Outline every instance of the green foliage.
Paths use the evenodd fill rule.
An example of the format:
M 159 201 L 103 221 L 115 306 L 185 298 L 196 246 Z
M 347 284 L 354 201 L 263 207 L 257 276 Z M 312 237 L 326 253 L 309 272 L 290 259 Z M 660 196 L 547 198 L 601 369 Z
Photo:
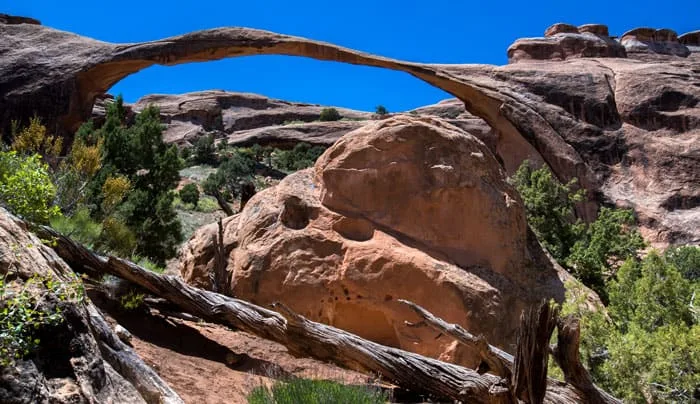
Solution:
M 617 210 L 603 207 L 600 211 L 597 220 L 590 224 L 571 249 L 571 253 L 566 259 L 566 264 L 571 269 L 575 276 L 588 286 L 594 289 L 601 297 L 603 301 L 607 301 L 604 278 L 605 273 L 610 267 L 614 268 L 615 264 L 636 256 L 638 251 L 646 245 L 638 231 L 631 229 L 635 222 L 633 210 Z
M 215 156 L 216 149 L 213 135 L 209 134 L 200 137 L 197 141 L 194 148 L 194 159 L 195 163 L 200 164 L 212 164 L 216 163 L 216 154 Z
M 202 185 L 205 193 L 215 197 L 217 201 L 220 205 L 224 204 L 226 200 L 231 200 L 241 196 L 244 188 L 252 185 L 252 180 L 255 170 L 255 161 L 247 155 L 235 150 L 234 152 L 227 155 L 215 173 L 209 175 Z M 226 206 L 220 206 L 225 210 Z
M 180 149 L 180 157 L 183 161 L 186 166 L 189 163 L 193 153 L 192 148 L 188 147 L 184 147 Z
M 77 303 L 84 300 L 84 288 L 78 279 L 67 284 L 48 277 L 35 276 L 29 279 L 21 286 L 14 284 L 8 284 L 5 279 L 0 279 L 0 366 L 8 366 L 32 353 L 42 342 L 35 336 L 39 330 L 59 325 L 64 321 L 62 303 Z
M 90 210 L 86 207 L 81 207 L 76 210 L 72 216 L 57 216 L 51 219 L 50 226 L 60 233 L 93 249 L 95 248 L 102 233 L 102 224 L 93 220 L 90 215 Z
M 41 119 L 36 116 L 30 119 L 28 126 L 18 131 L 14 134 L 14 138 L 11 146 L 12 150 L 24 155 L 30 155 L 39 154 L 44 160 L 52 165 L 56 163 L 57 159 L 61 152 L 63 144 L 63 138 L 54 136 L 48 134 L 45 126 L 41 123 Z M 15 121 L 14 125 L 16 129 L 18 125 Z
M 199 189 L 198 189 L 197 185 L 193 183 L 189 183 L 184 186 L 179 192 L 179 196 L 183 203 L 190 204 L 196 207 L 198 203 L 200 195 Z
M 249 404 L 294 404 L 303 403 L 326 404 L 346 403 L 359 404 L 381 404 L 386 403 L 388 399 L 387 395 L 377 390 L 361 386 L 347 386 L 336 382 L 323 380 L 296 379 L 285 383 L 278 383 L 271 388 L 259 387 L 252 391 L 248 398 Z
M 660 254 L 654 251 L 641 261 L 629 259 L 619 269 L 616 280 L 609 282 L 610 302 L 608 308 L 610 319 L 605 318 L 602 310 L 590 311 L 581 305 L 573 312 L 581 317 L 582 330 L 581 345 L 582 356 L 594 379 L 600 386 L 629 402 L 690 402 L 696 388 L 700 383 L 700 329 L 698 313 L 694 305 L 694 297 L 700 293 L 700 282 L 684 279 L 678 267 L 689 264 L 693 256 L 687 255 L 689 261 L 681 260 L 680 264 L 665 257 L 672 254 Z
M 694 282 L 700 280 L 700 247 L 694 246 L 680 246 L 667 249 L 664 254 L 665 257 L 668 262 L 676 266 L 684 278 Z
M 619 210 L 602 207 L 596 220 L 587 226 L 575 217 L 575 203 L 583 199 L 583 191 L 573 192 L 574 180 L 565 185 L 561 184 L 546 166 L 535 170 L 526 160 L 519 168 L 511 180 L 520 193 L 526 209 L 528 222 L 542 244 L 558 262 L 565 266 L 583 283 L 597 292 L 603 301 L 607 302 L 606 278 L 611 276 L 618 263 L 637 255 L 638 251 L 644 247 L 644 242 L 640 234 L 634 227 L 635 220 L 632 210 Z
M 318 157 L 325 151 L 325 148 L 318 146 L 311 146 L 310 144 L 302 142 L 297 144 L 292 150 L 277 150 L 275 153 L 275 161 L 278 169 L 289 171 L 296 171 L 313 166 Z
M 375 112 L 376 114 L 382 116 L 386 115 L 389 113 L 387 109 L 382 105 L 378 105 L 377 107 L 376 105 Z
M 102 166 L 86 186 L 87 202 L 93 209 L 93 217 L 103 221 L 103 244 L 105 248 L 125 257 L 135 253 L 148 258 L 161 265 L 175 254 L 176 247 L 182 239 L 181 228 L 172 204 L 173 196 L 172 191 L 179 181 L 180 160 L 176 146 L 167 146 L 162 140 L 162 129 L 158 109 L 150 106 L 137 115 L 133 126 L 126 125 L 126 116 L 122 98 L 118 97 L 116 101 L 108 106 L 106 120 L 102 128 L 96 129 L 90 124 L 86 124 L 78 131 L 79 137 L 90 144 L 102 145 Z
M 143 306 L 145 295 L 142 293 L 132 290 L 129 291 L 129 292 L 119 298 L 120 305 L 124 310 L 131 311 L 137 310 Z
M 152 272 L 156 273 L 161 274 L 165 272 L 165 268 L 145 258 L 137 256 L 131 257 L 131 261 Z
M 48 166 L 42 162 L 40 155 L 36 154 L 29 156 L 22 156 L 13 151 L 8 152 L 0 152 L 0 203 L 14 213 L 30 221 L 42 224 L 48 223 L 51 218 L 60 214 L 60 209 L 52 204 L 56 193 L 56 189 L 51 180 Z
M 575 203 L 581 201 L 584 195 L 582 191 L 574 192 L 575 179 L 564 186 L 556 179 L 548 168 L 544 167 L 535 170 L 527 160 L 521 164 L 511 180 L 513 184 L 519 192 L 525 205 L 529 224 L 543 245 L 557 261 L 562 262 L 569 256 L 571 249 L 582 233 L 584 226 L 575 216 Z
M 341 119 L 342 117 L 338 111 L 334 108 L 330 107 L 332 108 L 323 108 L 320 113 L 319 120 L 322 121 L 337 121 Z

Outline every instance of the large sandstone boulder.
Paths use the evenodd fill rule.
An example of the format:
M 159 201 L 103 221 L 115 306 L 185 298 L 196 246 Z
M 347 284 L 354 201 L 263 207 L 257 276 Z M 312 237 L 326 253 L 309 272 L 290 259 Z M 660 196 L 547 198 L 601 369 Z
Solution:
M 263 305 L 279 301 L 311 319 L 343 328 L 381 343 L 473 365 L 472 357 L 464 355 L 449 338 L 440 338 L 430 329 L 410 327 L 404 323 L 416 317 L 396 299 L 410 299 L 450 322 L 461 324 L 475 334 L 485 334 L 490 342 L 511 350 L 520 313 L 526 305 L 544 298 L 563 299 L 565 274 L 553 266 L 527 228 L 522 204 L 516 191 L 506 182 L 505 173 L 486 146 L 476 138 L 442 120 L 403 115 L 371 123 L 343 137 L 321 157 L 314 167 L 288 176 L 279 185 L 256 194 L 241 213 L 225 220 L 224 239 L 228 253 L 228 270 L 232 275 L 230 294 Z M 201 287 L 210 287 L 209 275 L 213 264 L 213 240 L 216 224 L 198 230 L 181 252 L 180 265 L 184 280 Z

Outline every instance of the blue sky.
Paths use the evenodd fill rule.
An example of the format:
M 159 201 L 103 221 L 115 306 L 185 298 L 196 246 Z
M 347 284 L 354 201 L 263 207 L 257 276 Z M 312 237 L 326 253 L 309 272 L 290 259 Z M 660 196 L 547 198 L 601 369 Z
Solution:
M 540 36 L 547 27 L 556 22 L 576 24 L 603 23 L 609 25 L 611 34 L 618 35 L 629 29 L 642 26 L 675 29 L 679 34 L 700 28 L 700 0 L 628 1 L 588 0 L 584 2 L 566 1 L 412 1 L 302 1 L 252 0 L 205 1 L 146 0 L 94 1 L 19 0 L 3 2 L 0 12 L 37 18 L 45 25 L 112 42 L 130 42 L 152 40 L 200 29 L 224 26 L 245 26 L 326 41 L 368 52 L 412 61 L 446 63 L 475 63 L 506 64 L 506 48 L 518 37 Z M 178 93 L 210 89 L 220 89 L 258 93 L 277 98 L 371 110 L 380 103 L 392 111 L 400 111 L 436 102 L 449 96 L 406 74 L 378 69 L 281 56 L 256 56 L 212 62 L 150 68 L 124 79 L 110 91 L 115 94 L 122 93 L 128 102 L 148 93 Z

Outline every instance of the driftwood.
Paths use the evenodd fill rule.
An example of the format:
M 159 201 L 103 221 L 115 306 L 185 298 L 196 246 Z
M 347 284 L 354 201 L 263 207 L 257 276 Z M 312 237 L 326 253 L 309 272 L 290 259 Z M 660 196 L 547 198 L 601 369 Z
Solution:
M 91 252 L 84 247 L 46 227 L 44 233 L 55 240 L 54 249 L 73 269 L 112 274 L 134 283 L 178 306 L 181 310 L 207 321 L 233 327 L 282 344 L 293 354 L 331 362 L 350 369 L 379 375 L 403 388 L 439 399 L 449 399 L 472 403 L 509 403 L 516 402 L 508 379 L 487 373 L 481 374 L 476 371 L 369 341 L 350 333 L 330 326 L 310 321 L 280 304 L 274 305 L 280 313 L 263 308 L 242 300 L 199 289 L 186 284 L 176 277 L 159 275 L 128 261 L 113 257 L 102 257 Z M 585 401 L 582 392 L 572 385 L 560 381 L 548 386 L 544 401 L 554 403 L 576 403 Z

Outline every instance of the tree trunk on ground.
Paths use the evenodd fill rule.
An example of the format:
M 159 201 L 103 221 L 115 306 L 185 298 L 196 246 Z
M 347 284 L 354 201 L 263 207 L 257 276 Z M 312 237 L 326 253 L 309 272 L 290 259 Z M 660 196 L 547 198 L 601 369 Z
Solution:
M 543 304 L 523 314 L 519 334 L 518 350 L 527 356 L 527 350 L 520 347 L 526 338 L 522 331 L 524 327 L 529 327 L 532 333 L 535 328 L 542 328 L 546 331 L 542 334 L 534 333 L 540 337 L 534 347 L 530 344 L 530 349 L 538 351 L 540 356 L 551 349 L 554 357 L 565 376 L 566 383 L 575 388 L 580 396 L 578 400 L 588 403 L 621 403 L 617 399 L 594 385 L 587 371 L 580 362 L 579 351 L 579 328 L 577 319 L 569 317 L 559 320 L 556 324 L 558 328 L 558 344 L 552 348 L 547 348 L 553 329 L 552 321 L 556 319 L 556 313 L 550 309 L 544 310 Z M 511 355 L 488 343 L 482 336 L 475 337 L 459 325 L 448 323 L 412 302 L 399 300 L 413 309 L 419 316 L 423 318 L 426 325 L 453 338 L 476 352 L 483 359 L 478 369 L 509 379 L 515 378 L 513 373 L 515 358 Z M 561 382 L 551 378 L 547 378 L 547 393 L 554 393 L 567 395 L 575 391 Z M 517 377 L 523 384 L 528 377 L 521 374 Z M 527 368 L 521 359 L 521 372 Z M 551 397 L 545 396 L 544 401 L 551 401 Z M 576 395 L 567 398 L 576 401 Z M 517 382 L 513 381 L 512 385 L 517 386 Z M 528 401 L 527 397 L 519 397 Z
M 55 251 L 75 270 L 88 270 L 115 275 L 141 286 L 154 294 L 175 304 L 184 311 L 210 322 L 230 326 L 279 343 L 287 347 L 292 354 L 333 362 L 350 369 L 381 375 L 386 379 L 408 390 L 438 398 L 474 403 L 508 403 L 515 402 L 509 380 L 489 374 L 480 374 L 476 371 L 401 350 L 380 345 L 334 327 L 310 321 L 279 304 L 275 305 L 281 314 L 252 304 L 242 300 L 195 288 L 186 284 L 176 277 L 159 275 L 144 269 L 137 265 L 118 258 L 97 256 L 85 248 L 49 229 L 44 229 L 48 236 L 56 238 Z M 560 382 L 547 389 L 545 401 L 553 403 L 579 403 L 584 396 L 581 391 L 569 384 Z

